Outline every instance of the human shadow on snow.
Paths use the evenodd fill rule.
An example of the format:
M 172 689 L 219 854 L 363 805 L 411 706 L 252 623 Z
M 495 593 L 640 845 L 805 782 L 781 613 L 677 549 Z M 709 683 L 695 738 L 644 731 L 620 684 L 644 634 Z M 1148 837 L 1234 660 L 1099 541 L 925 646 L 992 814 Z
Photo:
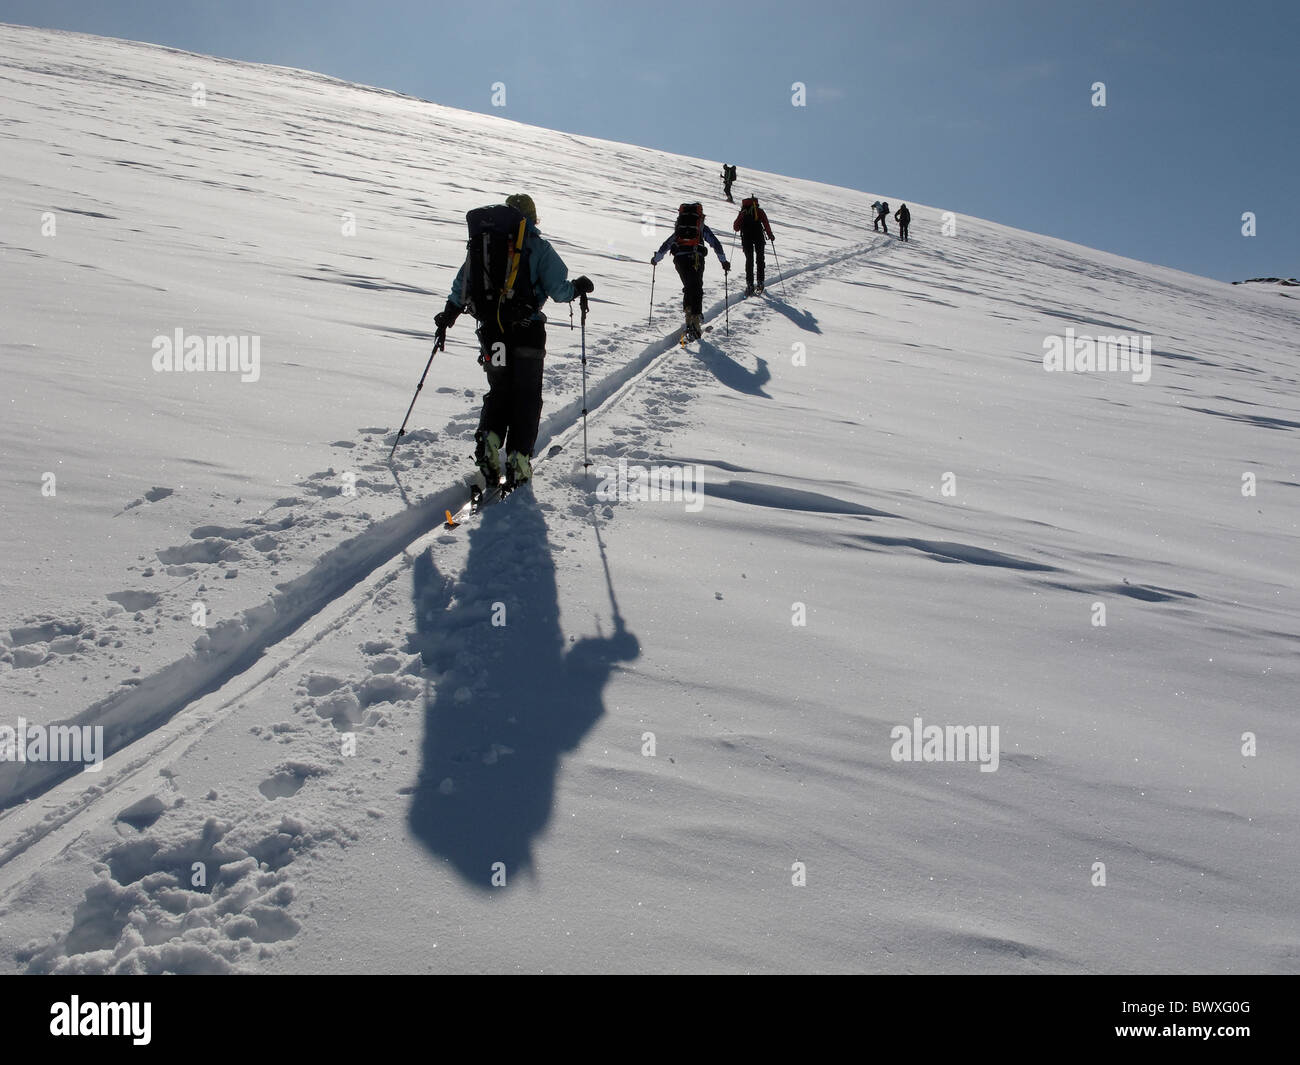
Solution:
M 428 690 L 420 771 L 407 818 L 410 830 L 430 852 L 448 861 L 469 886 L 489 891 L 502 871 L 508 883 L 533 866 L 532 844 L 550 822 L 560 756 L 575 749 L 604 712 L 603 691 L 616 664 L 639 657 L 640 643 L 626 628 L 614 599 L 614 632 L 567 643 L 560 622 L 556 578 L 545 521 L 529 489 L 523 488 L 502 504 L 488 507 L 458 535 L 469 534 L 469 551 L 464 573 L 458 582 L 440 573 L 429 550 L 415 559 L 413 592 L 416 626 L 408 645 L 420 653 L 433 684 Z
M 773 290 L 769 288 L 764 293 L 767 303 L 802 329 L 819 335 L 822 333 L 816 318 L 811 312 L 804 310 L 798 310 L 774 294 Z
M 742 366 L 719 348 L 703 339 L 698 344 L 698 359 L 722 384 L 739 392 L 764 398 L 771 398 L 762 388 L 772 378 L 767 361 L 756 356 L 757 370 L 751 371 Z

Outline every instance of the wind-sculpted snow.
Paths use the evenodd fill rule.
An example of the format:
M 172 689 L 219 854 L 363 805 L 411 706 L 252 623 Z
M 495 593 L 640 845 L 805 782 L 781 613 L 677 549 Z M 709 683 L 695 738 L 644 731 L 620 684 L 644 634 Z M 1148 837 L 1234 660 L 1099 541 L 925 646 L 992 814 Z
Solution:
M 730 480 L 722 483 L 710 483 L 706 489 L 707 494 L 719 498 L 760 506 L 818 513 L 851 514 L 873 517 L 897 517 L 897 515 L 848 501 L 840 500 L 825 494 L 750 482 Z

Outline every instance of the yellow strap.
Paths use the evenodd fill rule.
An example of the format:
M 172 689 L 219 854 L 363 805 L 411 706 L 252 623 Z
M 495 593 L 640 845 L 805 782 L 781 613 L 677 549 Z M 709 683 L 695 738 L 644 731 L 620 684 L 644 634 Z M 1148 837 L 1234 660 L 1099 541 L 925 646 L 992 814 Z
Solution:
M 522 248 L 525 236 L 527 219 L 521 219 L 518 237 L 515 246 L 510 270 L 506 282 L 505 288 L 507 294 L 512 292 L 518 271 L 518 267 L 522 257 Z
M 518 236 L 513 249 L 510 268 L 506 279 L 504 291 L 498 301 L 498 310 L 497 321 L 498 327 L 504 329 L 500 316 L 502 300 L 512 294 L 522 256 L 522 249 L 526 231 L 527 218 L 521 218 Z

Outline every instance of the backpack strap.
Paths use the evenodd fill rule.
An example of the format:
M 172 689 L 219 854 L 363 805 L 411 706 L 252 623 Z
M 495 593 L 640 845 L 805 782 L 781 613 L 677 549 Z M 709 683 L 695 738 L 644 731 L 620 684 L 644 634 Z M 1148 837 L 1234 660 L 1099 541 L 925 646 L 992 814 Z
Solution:
M 524 241 L 526 233 L 527 219 L 520 217 L 519 231 L 512 250 L 512 260 L 506 281 L 505 288 L 507 294 L 512 295 L 521 260 Z

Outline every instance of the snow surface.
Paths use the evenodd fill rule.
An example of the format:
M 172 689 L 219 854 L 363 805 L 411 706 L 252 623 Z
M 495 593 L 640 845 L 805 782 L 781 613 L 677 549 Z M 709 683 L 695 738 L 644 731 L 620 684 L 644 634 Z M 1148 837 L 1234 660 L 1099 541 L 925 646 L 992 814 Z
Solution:
M 1273 288 L 1223 284 L 1010 229 L 914 203 L 911 244 L 870 232 L 867 194 L 743 170 L 736 191 L 758 190 L 779 237 L 766 295 L 729 307 L 716 262 L 706 276 L 707 339 L 679 349 L 676 276 L 660 271 L 649 325 L 649 259 L 680 200 L 699 197 L 725 244 L 733 209 L 719 198 L 716 163 L 521 126 L 311 74 L 78 35 L 0 26 L 0 253 L 4 562 L 0 587 L 0 722 L 102 724 L 112 755 L 93 776 L 66 765 L 0 765 L 0 964 L 19 972 L 621 971 L 1294 972 L 1300 969 L 1296 898 L 1297 730 L 1297 310 Z M 440 520 L 460 499 L 483 382 L 465 320 L 436 359 L 394 463 L 384 461 L 426 358 L 431 324 L 462 256 L 464 210 L 527 189 L 569 270 L 597 281 L 587 333 L 590 456 L 596 464 L 701 467 L 705 504 L 598 499 L 598 477 L 582 471 L 581 365 L 565 307 L 552 308 L 546 390 L 537 484 L 451 531 Z M 1043 340 L 1067 330 L 1152 337 L 1152 375 L 1046 373 Z M 260 376 L 154 372 L 152 341 L 175 331 L 261 337 Z M 891 729 L 923 723 L 998 727 L 999 763 L 895 761 Z

